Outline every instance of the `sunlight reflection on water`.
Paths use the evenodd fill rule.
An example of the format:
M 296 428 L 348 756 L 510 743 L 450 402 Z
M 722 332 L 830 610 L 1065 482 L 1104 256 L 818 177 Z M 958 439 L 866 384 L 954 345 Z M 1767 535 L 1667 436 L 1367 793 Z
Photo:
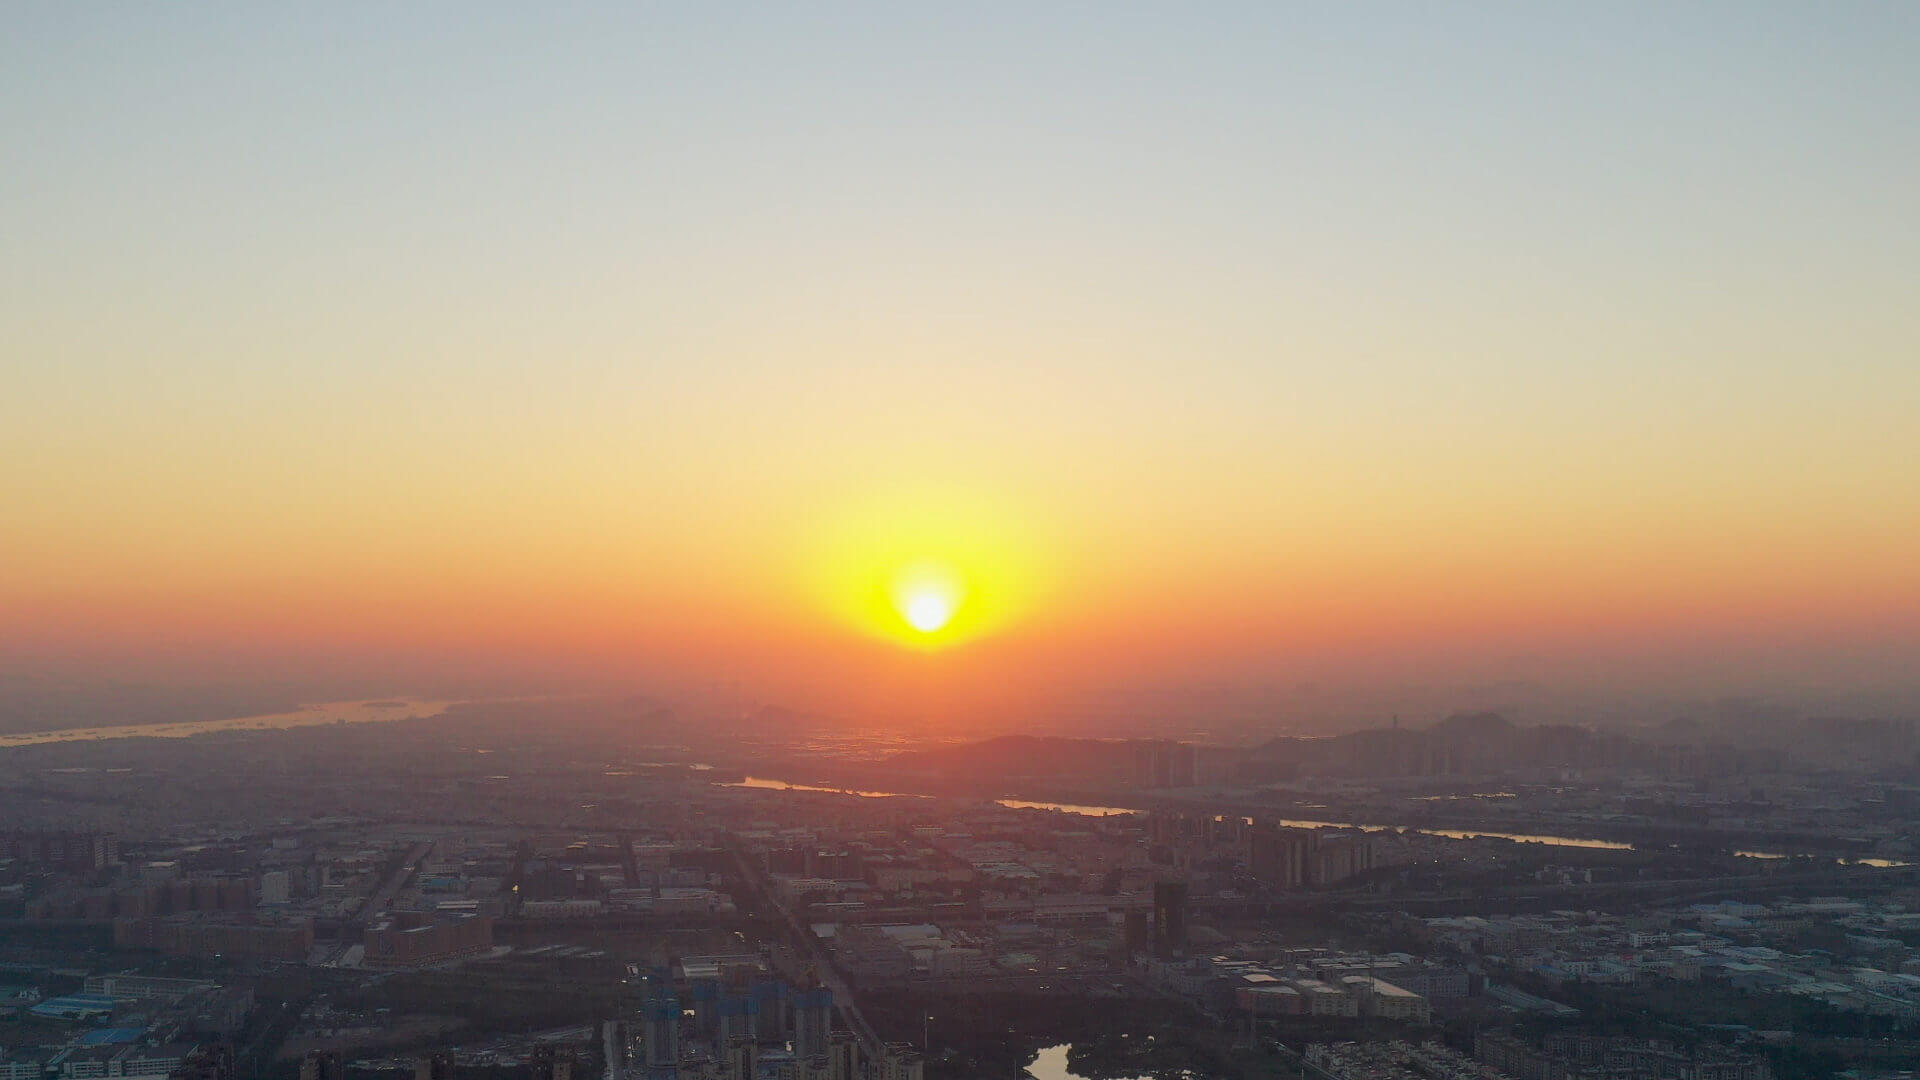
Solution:
M 1068 1064 L 1069 1044 L 1061 1044 L 1040 1049 L 1036 1059 L 1027 1069 L 1028 1074 L 1036 1080 L 1087 1080 L 1083 1075 L 1071 1071 Z M 1150 1080 L 1146 1077 L 1135 1077 L 1130 1080 Z
M 0 748 L 72 741 L 129 738 L 181 738 L 220 731 L 281 729 L 337 723 L 355 724 L 437 716 L 458 702 L 407 698 L 311 704 L 290 712 L 219 720 L 73 728 L 0 735 Z

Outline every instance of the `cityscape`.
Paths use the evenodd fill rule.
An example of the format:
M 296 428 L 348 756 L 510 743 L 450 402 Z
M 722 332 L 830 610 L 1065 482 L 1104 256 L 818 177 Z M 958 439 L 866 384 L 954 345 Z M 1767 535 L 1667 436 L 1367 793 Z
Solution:
M 0 1080 L 1920 1080 L 1920 0 L 900 2 L 0 0 Z
M 106 1076 L 589 1076 L 635 1080 L 1114 1076 L 1758 1078 L 1894 1068 L 1920 1050 L 1920 730 L 1910 723 L 1844 724 L 1825 736 L 1837 763 L 1795 767 L 1762 747 L 1520 727 L 1488 714 L 1288 743 L 1288 761 L 1251 747 L 1021 735 L 900 750 L 894 739 L 778 740 L 720 719 L 685 727 L 651 701 L 457 704 L 429 716 L 163 737 L 50 739 L 4 752 L 0 846 L 0 1031 L 8 1080 Z M 634 748 L 627 731 L 702 730 L 705 738 Z

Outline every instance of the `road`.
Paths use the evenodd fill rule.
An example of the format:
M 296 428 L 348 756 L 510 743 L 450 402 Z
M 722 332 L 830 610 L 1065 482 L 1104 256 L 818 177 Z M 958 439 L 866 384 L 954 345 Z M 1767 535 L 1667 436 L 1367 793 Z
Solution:
M 431 842 L 421 842 L 412 848 L 402 863 L 367 901 L 349 924 L 354 927 L 363 927 L 381 912 L 385 910 L 399 890 L 403 888 L 420 863 L 432 849 Z
M 780 900 L 763 874 L 737 845 L 732 851 L 744 877 L 780 914 L 787 925 L 797 947 L 806 952 L 822 984 L 833 993 L 834 999 L 862 1044 L 862 1054 L 875 1057 L 881 1053 L 882 1042 L 860 1010 L 858 1002 L 851 988 L 838 973 L 825 946 Z
M 616 1037 L 622 1025 L 612 1021 L 602 1023 L 603 1050 L 606 1064 L 602 1080 L 624 1080 L 625 1047 L 618 1044 L 622 1041 Z

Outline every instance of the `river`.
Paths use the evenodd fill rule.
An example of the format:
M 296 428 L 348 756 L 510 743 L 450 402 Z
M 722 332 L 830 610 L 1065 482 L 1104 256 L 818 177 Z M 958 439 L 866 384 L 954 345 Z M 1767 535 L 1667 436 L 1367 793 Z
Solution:
M 409 698 L 318 703 L 287 712 L 216 720 L 58 729 L 0 735 L 0 749 L 49 743 L 134 738 L 181 738 L 223 731 L 284 729 L 337 723 L 354 724 L 436 716 L 458 702 Z
M 1634 850 L 1632 843 L 1556 834 L 1530 834 L 1474 829 L 1447 829 L 1415 826 L 1416 831 L 1430 835 L 1462 840 L 1483 838 L 1596 850 Z M 809 785 L 749 776 L 743 780 L 721 785 L 772 790 L 790 790 L 852 795 L 871 798 L 934 798 L 930 795 L 884 791 L 860 790 L 824 785 Z M 1037 801 L 1003 798 L 992 800 L 998 805 L 1012 809 L 1038 809 L 1095 817 L 1145 813 L 1141 810 L 1119 807 Z M 1303 819 L 1269 819 L 1284 827 L 1307 828 L 1372 829 L 1391 827 L 1382 824 Z M 1849 864 L 1884 868 L 1906 864 L 1899 861 L 1880 858 L 1853 858 L 1841 860 Z M 1763 859 L 1790 858 L 1790 853 L 1749 850 L 1738 850 L 1735 855 Z
M 1538 834 L 1523 834 L 1476 830 L 1458 830 L 1422 828 L 1422 832 L 1456 839 L 1491 838 L 1564 846 L 1616 850 L 1631 850 L 1632 844 L 1594 839 Z M 872 798 L 933 798 L 929 795 L 805 784 L 748 776 L 742 780 L 727 783 L 722 786 L 775 790 L 804 791 L 851 795 Z M 1001 798 L 993 801 L 998 805 L 1012 809 L 1033 809 L 1055 811 L 1084 816 L 1101 817 L 1146 813 L 1141 810 L 1129 808 Z M 1288 827 L 1309 828 L 1378 828 L 1383 826 L 1321 820 L 1277 818 L 1277 824 Z
M 1039 1049 L 1036 1059 L 1027 1069 L 1027 1074 L 1035 1080 L 1089 1080 L 1081 1074 L 1071 1071 L 1068 1062 L 1069 1044 L 1061 1044 Z M 1130 1080 L 1151 1080 L 1146 1077 L 1135 1077 Z M 1125 1080 L 1125 1078 L 1114 1078 L 1114 1080 Z

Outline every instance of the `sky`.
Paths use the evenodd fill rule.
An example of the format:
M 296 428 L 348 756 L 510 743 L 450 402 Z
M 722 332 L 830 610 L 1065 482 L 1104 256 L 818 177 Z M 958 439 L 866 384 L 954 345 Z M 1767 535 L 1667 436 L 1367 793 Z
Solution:
M 1277 712 L 1451 708 L 1470 686 L 1522 684 L 1583 702 L 1748 695 L 1920 702 L 1920 64 L 1920 7 L 1901 3 L 1586 4 L 348 5 L 26 4 L 11 11 L 0 51 L 0 675 L 190 683 L 292 680 L 323 688 L 625 687 L 726 693 L 842 713 L 984 724 L 1116 696 L 1283 692 Z M 903 581 L 938 580 L 950 620 L 930 635 L 908 623 Z

